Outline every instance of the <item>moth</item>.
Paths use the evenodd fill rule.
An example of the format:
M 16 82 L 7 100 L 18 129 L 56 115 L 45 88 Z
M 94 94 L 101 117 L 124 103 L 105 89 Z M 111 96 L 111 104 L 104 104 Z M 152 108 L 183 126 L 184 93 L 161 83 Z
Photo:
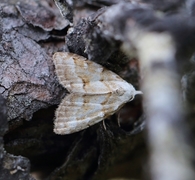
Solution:
M 69 92 L 62 101 L 56 111 L 55 114 L 56 117 L 54 123 L 54 132 L 61 135 L 65 134 L 69 134 L 77 132 L 87 128 L 101 121 L 109 116 L 113 114 L 123 106 L 127 102 L 133 100 L 136 94 L 142 94 L 142 91 L 136 91 L 134 87 L 130 84 L 125 81 L 120 77 L 116 74 L 100 65 L 83 57 L 76 54 L 71 53 L 67 52 L 58 52 L 53 55 L 54 62 L 57 78 L 58 76 L 59 81 Z

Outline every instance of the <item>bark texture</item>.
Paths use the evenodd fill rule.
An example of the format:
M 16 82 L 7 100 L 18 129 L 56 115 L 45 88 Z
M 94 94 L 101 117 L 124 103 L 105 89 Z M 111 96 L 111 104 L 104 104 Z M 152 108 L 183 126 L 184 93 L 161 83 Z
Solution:
M 30 3 L 21 1 L 16 4 L 2 3 L 0 8 L 1 18 L 1 42 L 0 46 L 1 52 L 1 61 L 0 92 L 7 100 L 8 120 L 19 119 L 23 118 L 29 121 L 32 117 L 33 113 L 39 109 L 58 103 L 57 97 L 59 96 L 61 90 L 56 82 L 51 55 L 55 51 L 55 45 L 48 47 L 52 37 L 55 36 L 54 32 L 65 29 L 68 25 L 67 21 L 60 16 L 57 9 L 50 7 L 49 3 L 43 2 L 46 4 L 38 4 L 35 2 Z

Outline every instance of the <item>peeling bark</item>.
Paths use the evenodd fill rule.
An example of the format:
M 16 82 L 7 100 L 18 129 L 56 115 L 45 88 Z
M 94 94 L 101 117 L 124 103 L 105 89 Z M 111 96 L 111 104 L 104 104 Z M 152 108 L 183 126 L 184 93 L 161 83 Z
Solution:
M 41 45 L 40 42 L 47 42 L 52 38 L 54 31 L 65 29 L 68 25 L 67 21 L 62 19 L 57 9 L 53 9 L 47 4 L 39 4 L 35 3 L 29 4 L 22 2 L 15 5 L 1 3 L 1 38 L 1 42 L 0 46 L 1 52 L 0 58 L 1 56 L 0 64 L 1 62 L 0 90 L 1 94 L 7 99 L 8 115 L 8 120 L 21 119 L 31 120 L 33 113 L 40 109 L 59 102 L 58 98 L 61 93 L 62 88 L 58 84 L 56 81 L 51 55 L 55 49 L 50 49 L 50 52 Z

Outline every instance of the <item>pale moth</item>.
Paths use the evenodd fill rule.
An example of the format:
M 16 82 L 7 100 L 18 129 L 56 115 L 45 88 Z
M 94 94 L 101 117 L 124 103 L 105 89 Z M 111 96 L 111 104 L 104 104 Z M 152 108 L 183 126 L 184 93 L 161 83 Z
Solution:
M 127 102 L 132 100 L 136 94 L 141 94 L 141 91 L 136 91 L 134 87 L 130 84 L 125 81 L 116 74 L 100 65 L 81 56 L 74 54 L 66 52 L 56 52 L 53 57 L 56 73 L 60 83 L 68 90 L 70 94 L 66 95 L 62 101 L 57 109 L 55 114 L 56 118 L 54 122 L 54 132 L 61 135 L 74 133 L 87 128 L 101 121 L 107 117 L 115 113 L 119 109 Z

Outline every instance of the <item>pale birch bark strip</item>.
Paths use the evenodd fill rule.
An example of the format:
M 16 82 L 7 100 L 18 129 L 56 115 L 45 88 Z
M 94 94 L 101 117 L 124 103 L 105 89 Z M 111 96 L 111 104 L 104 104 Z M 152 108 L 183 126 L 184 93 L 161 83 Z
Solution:
M 180 89 L 180 80 L 176 69 L 175 54 L 176 51 L 174 42 L 171 36 L 167 33 L 141 32 L 138 29 L 130 33 L 129 37 L 135 46 L 137 50 L 143 77 L 141 86 L 144 96 L 144 100 L 143 105 L 144 105 L 147 117 L 147 136 L 150 153 L 151 180 L 192 180 L 195 176 L 192 166 L 192 162 L 193 152 L 186 140 L 187 132 L 183 111 Z

